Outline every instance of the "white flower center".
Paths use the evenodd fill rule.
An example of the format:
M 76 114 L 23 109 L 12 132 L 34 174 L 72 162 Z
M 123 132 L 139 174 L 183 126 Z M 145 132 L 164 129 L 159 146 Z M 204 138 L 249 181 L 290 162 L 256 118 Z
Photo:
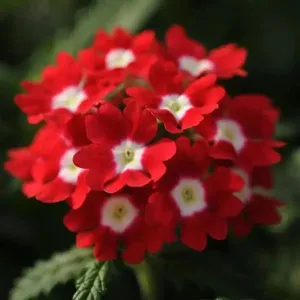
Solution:
M 117 233 L 121 233 L 125 231 L 132 223 L 138 215 L 138 211 L 136 207 L 133 206 L 127 197 L 121 196 L 114 196 L 109 198 L 102 208 L 101 221 L 100 219 L 101 224 L 110 228 Z
M 134 61 L 135 61 L 135 57 L 134 53 L 130 50 L 128 49 L 124 49 L 120 48 L 118 49 L 114 49 L 108 52 L 105 58 L 106 66 L 107 69 L 125 68 L 131 63 Z
M 218 121 L 217 122 L 217 132 L 215 136 L 215 141 L 225 141 L 231 143 L 234 148 L 237 152 L 241 151 L 244 146 L 246 139 L 244 135 L 241 127 L 237 122 L 230 120 L 223 119 Z
M 60 170 L 58 176 L 59 177 L 64 181 L 69 183 L 76 184 L 79 176 L 84 170 L 74 165 L 73 161 L 73 157 L 79 149 L 72 148 L 72 149 L 67 150 L 60 160 Z
M 117 146 L 113 148 L 113 154 L 116 165 L 116 173 L 121 173 L 127 170 L 139 170 L 143 169 L 142 162 L 142 157 L 145 149 L 144 145 L 139 144 L 131 141 L 130 140 L 126 140 Z
M 201 211 L 206 208 L 205 197 L 205 191 L 200 181 L 196 179 L 190 178 L 182 178 L 178 183 L 171 192 L 171 194 L 180 211 L 181 215 L 185 217 L 190 216 L 196 213 Z
M 176 119 L 178 121 L 180 121 L 184 116 L 189 109 L 192 108 L 191 102 L 187 96 L 183 94 L 182 95 L 176 94 L 170 94 L 162 97 L 162 100 L 159 109 L 164 109 L 170 111 Z
M 238 198 L 244 203 L 248 202 L 250 199 L 252 195 L 252 190 L 250 186 L 250 178 L 248 174 L 244 171 L 241 169 L 237 168 L 233 168 L 233 170 L 234 172 L 242 177 L 244 181 L 244 186 L 242 190 L 238 192 L 235 192 L 234 195 Z
M 61 91 L 60 93 L 53 97 L 52 102 L 52 109 L 56 109 L 63 108 L 70 110 L 72 112 L 76 112 L 76 111 L 80 105 L 87 97 L 86 93 L 78 86 L 70 86 Z
M 207 59 L 203 59 L 199 60 L 191 56 L 181 56 L 179 59 L 179 68 L 191 74 L 192 76 L 196 77 L 202 74 L 202 73 L 209 72 L 213 71 L 214 67 L 214 66 L 213 62 Z

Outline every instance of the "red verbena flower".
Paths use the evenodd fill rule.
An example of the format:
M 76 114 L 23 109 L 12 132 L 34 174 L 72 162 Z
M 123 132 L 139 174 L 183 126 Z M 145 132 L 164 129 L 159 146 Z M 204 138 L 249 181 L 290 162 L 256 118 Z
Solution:
M 42 80 L 38 82 L 23 81 L 22 85 L 26 92 L 25 94 L 16 95 L 15 101 L 22 111 L 27 114 L 30 123 L 36 123 L 44 119 L 53 119 L 60 122 L 66 122 L 75 114 L 86 112 L 101 99 L 103 92 L 93 80 L 87 80 L 83 69 L 77 61 L 68 53 L 62 52 L 57 55 L 57 66 L 49 66 L 45 68 L 42 74 Z
M 78 167 L 89 169 L 87 177 L 87 182 L 92 189 L 99 190 L 103 189 L 107 192 L 111 193 L 119 190 L 126 185 L 133 187 L 137 187 L 144 186 L 152 180 L 157 181 L 165 172 L 165 167 L 163 162 L 171 158 L 174 154 L 176 149 L 174 141 L 167 139 L 163 139 L 153 144 L 149 144 L 156 134 L 157 130 L 157 123 L 155 119 L 148 110 L 143 110 L 134 103 L 129 104 L 122 113 L 119 109 L 109 103 L 105 103 L 99 109 L 97 115 L 88 116 L 86 120 L 87 134 L 93 144 L 82 148 L 74 157 L 74 162 Z
M 68 200 L 69 204 L 75 209 L 81 206 L 87 194 L 90 190 L 86 183 L 86 171 L 74 165 L 73 161 L 73 157 L 78 150 L 83 146 L 89 144 L 89 142 L 86 136 L 84 124 L 84 116 L 77 116 L 70 121 L 64 131 L 57 129 L 57 133 L 62 142 L 60 146 L 50 153 L 48 155 L 48 159 L 40 167 L 37 171 L 39 177 L 45 178 L 46 174 L 48 179 L 45 183 L 45 180 L 36 196 L 37 200 L 47 203 L 53 203 Z
M 278 119 L 278 110 L 272 106 L 271 100 L 267 97 L 260 95 L 242 95 L 232 98 L 226 97 L 220 103 L 221 107 L 212 114 L 208 116 L 197 126 L 196 131 L 198 134 L 212 143 L 212 147 L 210 153 L 213 158 L 221 160 L 232 160 L 240 167 L 244 169 L 249 170 L 256 166 L 266 166 L 278 163 L 282 157 L 273 149 L 284 145 L 280 142 L 272 140 L 275 129 L 275 124 Z
M 39 170 L 49 162 L 49 154 L 55 152 L 62 147 L 64 143 L 59 136 L 57 128 L 52 125 L 45 125 L 39 129 L 34 138 L 32 143 L 28 147 L 24 147 L 12 149 L 8 151 L 9 159 L 4 166 L 7 171 L 15 177 L 24 181 L 22 188 L 24 194 L 28 197 L 34 197 L 40 190 L 42 183 L 49 179 L 45 172 L 42 177 Z
M 199 124 L 205 114 L 209 114 L 218 107 L 218 102 L 221 100 L 225 93 L 224 89 L 220 86 L 216 85 L 216 79 L 215 75 L 208 75 L 195 81 L 186 88 L 183 77 L 179 74 L 174 64 L 158 62 L 151 67 L 149 77 L 149 82 L 152 89 L 141 87 L 131 87 L 126 90 L 127 94 L 137 101 L 139 105 L 144 106 L 151 111 L 155 117 L 164 123 L 166 130 L 173 133 L 178 133 L 186 129 L 190 128 Z
M 101 30 L 97 32 L 94 42 L 92 47 L 82 50 L 79 55 L 79 58 L 82 64 L 86 69 L 88 74 L 94 76 L 99 76 L 101 82 L 112 83 L 118 84 L 128 76 L 128 75 L 142 77 L 146 77 L 150 66 L 156 59 L 154 52 L 156 44 L 154 31 L 146 30 L 135 36 L 121 28 L 116 28 L 110 36 L 105 31 Z
M 247 52 L 245 48 L 239 48 L 234 44 L 228 44 L 214 49 L 207 53 L 203 45 L 187 36 L 185 30 L 180 26 L 174 25 L 169 28 L 166 34 L 166 45 L 169 52 L 177 62 L 178 68 L 187 74 L 191 77 L 198 77 L 207 73 L 214 73 L 221 78 L 230 78 L 236 75 L 245 76 L 246 72 L 242 68 L 246 60 Z
M 87 247 L 95 245 L 94 252 L 95 257 L 101 261 L 116 259 L 120 250 L 123 259 L 129 263 L 138 263 L 143 259 L 147 246 L 146 240 L 147 230 L 144 215 L 145 206 L 148 200 L 149 193 L 149 189 L 139 188 L 126 188 L 118 193 L 109 195 L 103 192 L 90 192 L 84 204 L 78 209 L 72 210 L 65 216 L 64 221 L 67 228 L 72 231 L 77 232 L 76 243 L 78 247 Z
M 273 225 L 281 222 L 281 217 L 277 209 L 285 205 L 284 203 L 266 193 L 268 191 L 273 187 L 272 170 L 267 167 L 255 167 L 250 175 L 242 169 L 234 168 L 232 170 L 243 178 L 245 183 L 243 189 L 235 194 L 243 203 L 244 207 L 240 214 L 231 220 L 235 234 L 238 236 L 244 236 L 248 234 L 254 225 Z
M 233 195 L 233 191 L 239 191 L 243 186 L 243 182 L 242 178 L 224 167 L 218 168 L 211 174 L 207 176 L 207 173 L 210 162 L 208 151 L 208 146 L 205 141 L 198 141 L 192 146 L 188 138 L 182 137 L 176 141 L 177 149 L 176 155 L 167 163 L 167 171 L 165 175 L 156 185 L 157 191 L 150 198 L 150 202 L 148 210 L 150 209 L 150 216 L 147 221 L 161 224 L 161 230 L 174 231 L 178 224 L 181 226 L 181 241 L 186 245 L 192 248 L 200 251 L 204 249 L 206 245 L 208 235 L 217 240 L 221 240 L 226 238 L 228 231 L 228 218 L 237 215 L 242 208 L 242 204 L 240 200 Z

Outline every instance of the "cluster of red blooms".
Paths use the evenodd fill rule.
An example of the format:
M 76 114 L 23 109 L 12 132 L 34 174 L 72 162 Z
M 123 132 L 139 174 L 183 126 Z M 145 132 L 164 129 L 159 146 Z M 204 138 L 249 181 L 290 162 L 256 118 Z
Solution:
M 61 52 L 57 57 L 57 65 L 45 67 L 40 82 L 23 82 L 24 94 L 17 95 L 15 102 L 28 117 L 28 122 L 34 124 L 44 121 L 30 146 L 10 150 L 5 167 L 14 176 L 22 180 L 24 194 L 47 204 L 66 200 L 71 209 L 64 218 L 64 223 L 69 230 L 77 233 L 77 247 L 94 247 L 94 256 L 101 261 L 114 259 L 120 255 L 128 263 L 137 263 L 141 261 L 146 253 L 158 253 L 164 244 L 179 240 L 188 247 L 201 251 L 206 247 L 208 237 L 218 240 L 224 240 L 231 228 L 237 236 L 247 235 L 255 224 L 271 225 L 281 221 L 277 209 L 284 204 L 260 190 L 272 188 L 272 175 L 269 167 L 281 161 L 276 149 L 284 144 L 272 139 L 279 113 L 268 97 L 261 95 L 241 95 L 231 98 L 217 82 L 217 78 L 226 79 L 236 76 L 246 76 L 243 66 L 248 52 L 232 43 L 207 52 L 202 45 L 188 36 L 182 27 L 175 25 L 168 29 L 164 43 L 157 42 L 153 31 L 145 31 L 135 36 L 122 29 L 118 28 L 110 35 L 102 31 L 98 32 L 92 46 L 81 51 L 76 59 L 67 53 Z

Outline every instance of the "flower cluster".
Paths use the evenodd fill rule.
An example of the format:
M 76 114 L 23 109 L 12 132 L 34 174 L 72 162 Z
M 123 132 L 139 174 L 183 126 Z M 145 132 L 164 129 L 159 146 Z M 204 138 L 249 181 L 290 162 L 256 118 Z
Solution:
M 277 210 L 283 203 L 261 191 L 272 189 L 271 166 L 279 162 L 281 158 L 276 149 L 284 144 L 272 138 L 279 113 L 268 97 L 256 94 L 230 97 L 218 82 L 219 78 L 226 79 L 236 76 L 246 76 L 243 66 L 248 52 L 234 44 L 225 45 L 207 52 L 202 45 L 188 36 L 182 27 L 175 25 L 168 29 L 164 43 L 159 42 L 152 31 L 145 31 L 135 36 L 119 27 L 110 35 L 101 30 L 97 33 L 93 44 L 79 53 L 77 59 L 64 52 L 58 53 L 56 65 L 45 67 L 39 82 L 23 82 L 24 93 L 16 96 L 15 102 L 28 118 L 30 124 L 43 123 L 30 146 L 9 150 L 9 158 L 5 165 L 7 171 L 23 181 L 23 193 L 42 202 L 51 203 L 66 201 L 71 208 L 63 220 L 69 230 L 77 233 L 77 247 L 89 247 L 94 245 L 94 256 L 101 261 L 115 259 L 120 256 L 129 263 L 139 263 L 147 253 L 158 253 L 164 244 L 180 240 L 185 245 L 200 252 L 206 247 L 208 237 L 218 240 L 225 240 L 231 228 L 237 236 L 247 235 L 254 224 L 270 225 L 280 222 L 280 216 Z

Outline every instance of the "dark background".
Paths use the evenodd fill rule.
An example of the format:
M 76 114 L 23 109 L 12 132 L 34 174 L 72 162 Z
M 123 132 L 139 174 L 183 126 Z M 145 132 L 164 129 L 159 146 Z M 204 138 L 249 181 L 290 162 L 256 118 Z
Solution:
M 54 55 L 61 49 L 75 53 L 90 42 L 97 27 L 110 29 L 118 23 L 136 32 L 144 28 L 154 29 L 161 40 L 167 28 L 174 23 L 182 24 L 189 34 L 211 48 L 233 41 L 250 50 L 246 68 L 250 74 L 246 79 L 236 78 L 224 83 L 230 93 L 234 95 L 242 92 L 263 93 L 273 98 L 275 103 L 282 111 L 282 117 L 277 132 L 277 137 L 288 142 L 288 146 L 282 151 L 284 159 L 276 168 L 276 187 L 273 194 L 289 205 L 284 209 L 282 225 L 272 228 L 256 229 L 248 238 L 234 242 L 235 250 L 228 250 L 227 243 L 220 245 L 229 251 L 230 263 L 239 267 L 240 272 L 232 268 L 233 276 L 224 278 L 224 287 L 219 289 L 213 281 L 208 288 L 202 285 L 201 277 L 206 275 L 201 261 L 193 267 L 199 269 L 199 278 L 195 275 L 194 280 L 186 280 L 182 289 L 176 290 L 169 278 L 164 280 L 164 299 L 200 299 L 219 296 L 262 299 L 300 299 L 300 113 L 300 0 L 136 0 L 31 0 L 0 0 L 0 165 L 5 161 L 7 148 L 29 144 L 36 129 L 27 125 L 25 118 L 14 104 L 13 96 L 20 91 L 19 80 L 26 78 L 36 79 L 44 65 L 53 62 Z M 22 268 L 33 264 L 36 259 L 46 258 L 56 251 L 67 249 L 74 241 L 74 237 L 63 226 L 61 220 L 66 208 L 65 204 L 45 205 L 24 197 L 20 192 L 20 184 L 3 171 L 1 166 L 0 175 L 0 299 L 5 300 L 16 276 L 20 275 Z M 121 280 L 125 287 L 119 289 L 124 299 L 138 299 L 138 291 L 131 273 L 124 273 Z M 73 284 L 58 288 L 47 299 L 71 299 Z M 218 274 L 218 266 L 213 260 L 209 262 Z M 117 299 L 121 296 L 114 295 L 111 299 Z M 180 276 L 184 276 L 184 271 L 180 271 Z

